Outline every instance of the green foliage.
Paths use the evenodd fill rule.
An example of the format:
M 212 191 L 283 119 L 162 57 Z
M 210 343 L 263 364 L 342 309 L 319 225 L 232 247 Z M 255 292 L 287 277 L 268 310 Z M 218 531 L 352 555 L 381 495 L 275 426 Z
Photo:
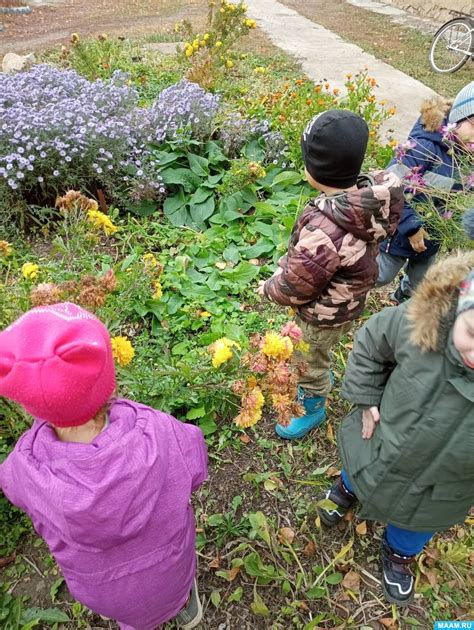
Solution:
M 29 630 L 41 625 L 49 627 L 54 626 L 59 623 L 65 623 L 69 622 L 69 618 L 67 614 L 57 608 L 43 609 L 35 607 L 25 608 L 26 597 L 13 597 L 7 590 L 6 585 L 4 585 L 0 592 L 0 622 L 3 630 Z

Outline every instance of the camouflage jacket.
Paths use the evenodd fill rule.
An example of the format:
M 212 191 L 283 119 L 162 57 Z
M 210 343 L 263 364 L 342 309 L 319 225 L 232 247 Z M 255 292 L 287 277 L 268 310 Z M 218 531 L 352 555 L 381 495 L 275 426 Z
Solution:
M 264 285 L 264 293 L 267 298 L 279 304 L 295 307 L 300 317 L 312 325 L 326 327 L 338 326 L 357 318 L 363 310 L 367 294 L 374 286 L 378 275 L 377 256 L 379 243 L 395 231 L 403 206 L 403 187 L 399 179 L 392 173 L 378 171 L 359 178 L 356 190 L 328 196 L 322 195 L 309 203 L 300 216 L 293 229 L 287 254 L 280 259 L 278 269 Z

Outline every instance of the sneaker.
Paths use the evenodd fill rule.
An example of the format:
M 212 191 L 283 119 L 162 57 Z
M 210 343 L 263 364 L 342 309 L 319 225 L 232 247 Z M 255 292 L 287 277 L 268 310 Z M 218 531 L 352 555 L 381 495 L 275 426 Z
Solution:
M 190 630 L 199 624 L 202 618 L 202 605 L 199 596 L 197 584 L 197 580 L 194 579 L 193 587 L 188 601 L 185 606 L 175 618 L 175 621 L 180 629 L 185 630 Z
M 288 426 L 277 424 L 275 429 L 277 434 L 282 438 L 287 439 L 296 439 L 302 437 L 312 429 L 324 422 L 326 414 L 325 406 L 326 402 L 326 397 L 318 396 L 309 396 L 305 394 L 302 387 L 298 387 L 298 402 L 303 405 L 306 413 L 303 416 L 292 418 Z
M 341 477 L 339 477 L 325 495 L 325 499 L 329 500 L 336 504 L 337 508 L 333 509 L 324 508 L 318 506 L 317 510 L 321 520 L 327 527 L 332 527 L 339 523 L 343 519 L 346 514 L 354 505 L 357 501 L 357 497 L 346 489 L 344 485 Z
M 400 284 L 397 288 L 390 296 L 391 301 L 398 305 L 410 299 L 410 296 L 404 293 L 402 288 Z
M 389 603 L 393 603 L 399 606 L 405 606 L 413 600 L 414 594 L 414 577 L 411 570 L 411 566 L 415 561 L 415 556 L 404 556 L 395 552 L 389 545 L 384 534 L 382 541 L 381 551 L 382 569 L 382 586 L 385 597 Z

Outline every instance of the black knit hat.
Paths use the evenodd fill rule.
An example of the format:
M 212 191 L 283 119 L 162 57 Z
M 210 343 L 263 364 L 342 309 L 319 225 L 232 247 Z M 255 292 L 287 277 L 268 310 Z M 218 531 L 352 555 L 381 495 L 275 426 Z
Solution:
M 305 166 L 310 175 L 319 183 L 336 188 L 348 188 L 355 185 L 362 166 L 368 142 L 369 132 L 367 124 L 361 117 L 354 113 L 346 110 L 330 110 L 315 116 L 308 124 L 301 137 L 301 145 Z

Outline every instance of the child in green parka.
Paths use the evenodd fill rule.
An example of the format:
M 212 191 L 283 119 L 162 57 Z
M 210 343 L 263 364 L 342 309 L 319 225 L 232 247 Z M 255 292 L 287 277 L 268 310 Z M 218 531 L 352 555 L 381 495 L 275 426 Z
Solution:
M 413 600 L 414 580 L 410 567 L 429 539 L 437 532 L 463 522 L 474 500 L 474 250 L 449 256 L 431 267 L 409 302 L 386 309 L 372 317 L 359 332 L 349 359 L 341 395 L 357 407 L 342 421 L 338 442 L 343 468 L 341 475 L 325 496 L 335 504 L 333 509 L 320 506 L 320 518 L 327 527 L 337 524 L 358 499 L 361 504 L 360 517 L 388 523 L 383 536 L 381 553 L 383 590 L 388 601 L 403 606 Z

